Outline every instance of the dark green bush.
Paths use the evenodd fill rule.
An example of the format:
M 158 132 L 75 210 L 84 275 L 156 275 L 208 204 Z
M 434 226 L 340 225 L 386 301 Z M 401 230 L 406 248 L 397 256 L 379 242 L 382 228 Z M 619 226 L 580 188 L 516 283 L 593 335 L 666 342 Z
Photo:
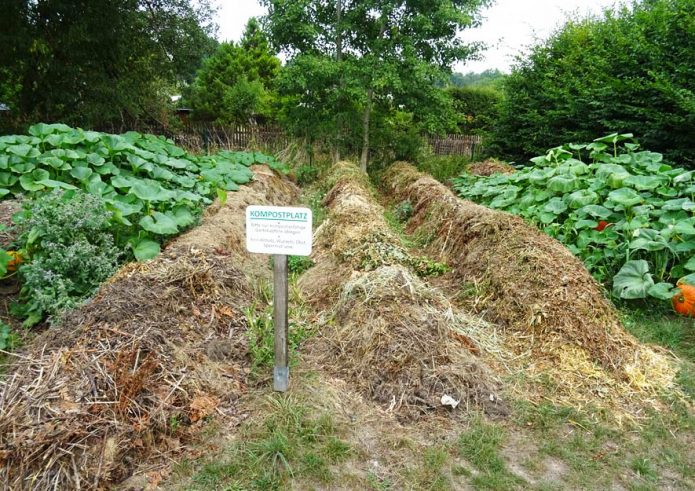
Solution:
M 455 113 L 457 126 L 460 133 L 465 134 L 471 134 L 488 135 L 493 129 L 499 117 L 500 105 L 503 98 L 502 92 L 496 89 L 489 87 L 451 87 L 447 90 L 453 101 L 453 106 Z
M 309 165 L 302 165 L 297 168 L 295 172 L 297 184 L 301 186 L 313 183 L 318 177 L 319 171 L 317 167 Z
M 667 160 L 692 168 L 695 164 L 695 69 L 695 0 L 643 0 L 630 7 L 624 7 L 615 13 L 607 12 L 601 19 L 572 20 L 545 42 L 535 47 L 504 82 L 505 99 L 501 102 L 501 115 L 494 142 L 507 158 L 522 160 L 568 141 L 590 141 L 598 134 L 606 134 L 615 131 L 635 134 L 646 147 L 664 154 Z

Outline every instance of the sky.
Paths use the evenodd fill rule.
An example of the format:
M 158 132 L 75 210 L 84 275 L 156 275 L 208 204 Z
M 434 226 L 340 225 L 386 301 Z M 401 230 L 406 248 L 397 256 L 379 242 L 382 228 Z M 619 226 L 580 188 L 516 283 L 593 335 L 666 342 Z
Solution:
M 481 27 L 465 31 L 461 36 L 468 41 L 482 41 L 490 47 L 482 55 L 482 59 L 455 66 L 453 70 L 463 72 L 479 72 L 489 69 L 497 69 L 509 73 L 515 57 L 536 41 L 545 39 L 571 15 L 576 14 L 583 16 L 599 14 L 606 8 L 618 4 L 619 0 L 497 0 L 493 6 L 482 12 L 485 19 Z M 265 9 L 255 0 L 218 0 L 219 10 L 217 20 L 220 40 L 238 40 L 241 36 L 245 24 L 250 17 L 264 15 Z

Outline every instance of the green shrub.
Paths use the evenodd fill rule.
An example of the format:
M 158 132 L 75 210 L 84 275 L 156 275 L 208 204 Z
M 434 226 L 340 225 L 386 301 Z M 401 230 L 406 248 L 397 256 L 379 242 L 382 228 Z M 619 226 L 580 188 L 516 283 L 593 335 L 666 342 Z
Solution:
M 25 325 L 31 325 L 39 321 L 46 315 L 54 315 L 76 306 L 86 297 L 92 294 L 101 283 L 114 273 L 125 254 L 115 246 L 110 223 L 111 216 L 101 198 L 78 191 L 52 191 L 25 203 L 22 212 L 16 219 L 20 233 L 20 242 L 24 244 L 30 260 L 19 268 L 22 285 L 20 297 L 24 304 L 19 310 L 27 318 Z
M 297 184 L 303 186 L 315 182 L 319 175 L 319 171 L 317 167 L 309 165 L 302 165 L 297 168 L 295 172 Z
M 396 219 L 400 222 L 405 222 L 411 218 L 414 210 L 412 203 L 408 200 L 404 200 L 395 207 L 394 211 L 394 215 Z
M 314 262 L 307 256 L 288 256 L 288 269 L 289 273 L 298 275 L 304 272 L 314 266 Z
M 571 141 L 586 141 L 615 129 L 640 135 L 645 146 L 664 154 L 667 160 L 691 168 L 695 166 L 695 105 L 693 81 L 695 77 L 695 38 L 692 27 L 695 22 L 695 2 L 691 0 L 641 0 L 599 18 L 570 21 L 547 41 L 533 48 L 528 57 L 517 65 L 504 82 L 505 97 L 501 104 L 501 118 L 496 130 L 496 142 L 503 151 L 502 156 L 519 161 L 542 152 L 546 148 Z

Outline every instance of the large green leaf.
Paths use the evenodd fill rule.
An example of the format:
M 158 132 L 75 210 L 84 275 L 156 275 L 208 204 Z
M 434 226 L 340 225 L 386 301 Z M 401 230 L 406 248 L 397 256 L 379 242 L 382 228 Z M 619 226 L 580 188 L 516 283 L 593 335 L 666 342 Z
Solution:
M 36 181 L 36 183 L 51 189 L 59 188 L 69 190 L 77 190 L 78 188 L 71 184 L 60 181 L 49 179 L 41 179 L 43 180 Z
M 152 259 L 157 256 L 160 252 L 160 244 L 154 241 L 148 239 L 144 239 L 136 243 L 133 248 L 133 252 L 135 257 L 138 261 L 146 261 Z
M 612 201 L 625 207 L 628 208 L 643 202 L 644 200 L 640 194 L 633 190 L 629 188 L 622 188 L 612 191 L 608 194 L 608 198 Z
M 633 176 L 626 177 L 623 182 L 624 185 L 629 186 L 640 191 L 644 191 L 651 190 L 658 188 L 665 181 L 657 176 Z
M 548 181 L 547 186 L 551 191 L 565 193 L 570 192 L 576 189 L 579 183 L 579 179 L 577 177 L 559 176 L 555 176 Z
M 543 209 L 546 213 L 547 212 L 551 213 L 555 215 L 559 215 L 565 212 L 568 208 L 564 201 L 560 198 L 556 197 L 547 202 Z
M 598 218 L 605 219 L 610 217 L 614 213 L 606 207 L 599 205 L 587 205 L 578 210 L 578 213 L 585 215 L 589 215 L 593 217 Z
M 174 220 L 179 228 L 184 228 L 194 223 L 195 223 L 196 219 L 188 207 L 184 206 L 177 206 L 172 212 L 171 216 Z
M 641 229 L 636 232 L 637 236 L 630 243 L 629 247 L 634 250 L 643 250 L 651 252 L 654 252 L 670 248 L 668 241 L 657 231 L 649 229 Z
M 38 191 L 44 189 L 45 185 L 40 183 L 39 181 L 49 179 L 50 173 L 43 169 L 37 169 L 29 173 L 22 175 L 19 180 L 22 188 L 27 191 L 32 192 Z
M 661 300 L 670 300 L 676 293 L 679 290 L 670 283 L 662 282 L 649 287 L 647 291 L 648 295 Z
M 587 205 L 594 204 L 599 201 L 599 195 L 595 192 L 588 189 L 580 189 L 570 194 L 567 198 L 568 203 L 571 208 L 576 209 L 583 207 Z
M 153 212 L 153 215 L 148 215 L 142 218 L 139 223 L 142 228 L 150 232 L 160 235 L 171 235 L 178 232 L 178 226 L 173 218 L 160 212 Z
M 613 292 L 617 297 L 625 299 L 639 299 L 646 298 L 649 290 L 654 284 L 653 278 L 649 271 L 649 264 L 644 260 L 632 260 L 625 263 L 618 273 L 613 277 Z
M 87 181 L 93 174 L 93 170 L 89 167 L 85 167 L 79 166 L 81 167 L 73 167 L 71 171 L 70 170 L 70 175 L 76 179 L 83 182 Z
M 16 145 L 11 145 L 6 148 L 6 152 L 16 155 L 20 157 L 29 158 L 34 158 L 40 156 L 41 152 L 33 146 L 28 144 L 20 144 Z

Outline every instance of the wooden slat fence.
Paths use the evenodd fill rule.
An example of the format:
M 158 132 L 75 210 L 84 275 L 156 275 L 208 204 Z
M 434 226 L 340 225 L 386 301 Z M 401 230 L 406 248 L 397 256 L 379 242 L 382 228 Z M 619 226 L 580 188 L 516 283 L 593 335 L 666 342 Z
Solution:
M 266 125 L 239 125 L 235 126 L 207 123 L 187 123 L 183 126 L 176 128 L 142 124 L 127 128 L 142 132 L 163 135 L 171 139 L 177 144 L 192 151 L 214 151 L 219 149 L 232 150 L 244 150 L 257 149 L 272 153 L 279 152 L 288 146 L 291 140 L 279 127 Z M 426 139 L 434 154 L 442 156 L 449 155 L 455 155 L 471 157 L 481 152 L 483 145 L 483 138 L 479 135 L 463 135 L 451 134 L 444 136 L 430 136 Z M 114 127 L 110 128 L 102 128 L 102 130 L 114 133 L 121 133 L 126 129 Z
M 181 146 L 194 150 L 212 150 L 216 149 L 239 150 L 260 149 L 275 152 L 285 148 L 290 140 L 280 128 L 268 126 L 228 126 L 211 124 L 209 125 L 188 125 L 179 131 L 173 132 L 168 136 Z
M 458 155 L 468 157 L 472 157 L 482 151 L 483 139 L 480 135 L 452 135 L 441 137 L 432 137 L 428 138 L 430 147 L 435 155 Z

